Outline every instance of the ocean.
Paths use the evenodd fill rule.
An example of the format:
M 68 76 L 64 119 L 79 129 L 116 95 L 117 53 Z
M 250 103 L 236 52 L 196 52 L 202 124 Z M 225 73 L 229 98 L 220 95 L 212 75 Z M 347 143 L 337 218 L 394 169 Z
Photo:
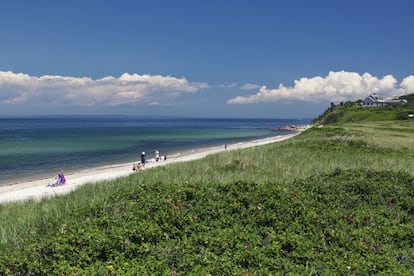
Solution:
M 42 117 L 20 118 L 0 118 L 0 184 L 4 185 L 16 179 L 29 179 L 44 175 L 55 175 L 59 170 L 72 171 L 105 165 L 137 161 L 144 150 L 150 158 L 157 149 L 163 155 L 176 155 L 184 151 L 202 147 L 222 145 L 280 135 L 288 134 L 288 132 L 273 129 L 285 125 L 300 125 L 309 124 L 309 119 L 218 119 L 159 117 L 124 117 L 120 116 L 92 117 Z

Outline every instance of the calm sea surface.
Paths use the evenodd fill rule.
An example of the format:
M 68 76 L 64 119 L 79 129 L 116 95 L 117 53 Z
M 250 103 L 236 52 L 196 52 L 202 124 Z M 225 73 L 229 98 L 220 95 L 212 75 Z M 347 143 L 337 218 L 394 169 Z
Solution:
M 311 120 L 281 119 L 210 119 L 164 118 L 106 117 L 49 117 L 45 118 L 0 118 L 0 183 L 6 183 L 12 179 L 29 178 L 38 175 L 54 174 L 61 169 L 68 171 L 87 168 L 102 165 L 134 161 L 139 159 L 140 153 L 144 150 L 151 159 L 155 150 L 159 150 L 161 154 L 173 155 L 183 151 L 206 146 L 220 145 L 266 137 L 287 134 L 286 132 L 275 131 L 271 128 L 291 124 L 308 124 Z

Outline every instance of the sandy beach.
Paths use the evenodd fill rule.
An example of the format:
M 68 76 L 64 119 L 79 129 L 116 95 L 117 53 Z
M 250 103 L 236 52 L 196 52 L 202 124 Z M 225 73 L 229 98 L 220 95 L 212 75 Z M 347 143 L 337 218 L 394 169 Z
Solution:
M 55 187 L 46 186 L 53 180 L 53 177 L 40 179 L 7 185 L 0 187 L 0 204 L 10 202 L 30 200 L 40 200 L 43 198 L 60 195 L 71 192 L 80 186 L 85 184 L 114 179 L 127 176 L 134 173 L 139 173 L 132 170 L 132 163 L 120 164 L 105 166 L 82 170 L 72 173 L 65 174 L 67 182 L 63 185 Z M 146 166 L 147 169 L 178 162 L 184 162 L 203 158 L 208 155 L 228 150 L 234 150 L 257 146 L 276 142 L 288 139 L 300 133 L 299 131 L 291 134 L 271 137 L 250 141 L 227 145 L 227 149 L 222 146 L 210 147 L 191 150 L 181 154 L 177 154 L 173 156 L 168 156 L 167 160 L 156 162 L 150 159 Z

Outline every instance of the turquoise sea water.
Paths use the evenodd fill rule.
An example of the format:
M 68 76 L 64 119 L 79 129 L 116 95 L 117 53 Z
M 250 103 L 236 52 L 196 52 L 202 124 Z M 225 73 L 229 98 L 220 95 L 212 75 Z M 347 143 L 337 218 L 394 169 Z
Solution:
M 286 132 L 274 131 L 278 126 L 292 124 L 308 124 L 310 120 L 264 119 L 200 119 L 178 118 L 145 118 L 123 117 L 46 117 L 44 118 L 6 118 L 0 119 L 0 183 L 8 183 L 11 179 L 26 178 L 56 172 L 61 169 L 68 170 L 76 170 L 100 165 L 134 161 L 139 159 L 140 153 L 144 150 L 150 158 L 155 150 L 159 150 L 161 154 L 171 155 L 184 151 L 206 146 L 221 145 L 271 136 L 287 134 Z

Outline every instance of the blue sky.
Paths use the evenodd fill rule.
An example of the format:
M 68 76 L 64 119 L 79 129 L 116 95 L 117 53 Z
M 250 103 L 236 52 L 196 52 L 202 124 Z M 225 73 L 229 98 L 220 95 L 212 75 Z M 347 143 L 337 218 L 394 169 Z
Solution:
M 158 0 L 138 1 L 116 0 L 99 1 L 3 0 L 0 11 L 0 116 L 97 114 L 162 115 L 210 117 L 312 118 L 319 115 L 333 102 L 361 99 L 373 92 L 387 96 L 414 93 L 414 53 L 413 48 L 414 2 L 409 0 L 350 0 L 346 1 L 318 0 L 252 1 L 234 0 L 206 1 L 190 0 L 164 1 Z

